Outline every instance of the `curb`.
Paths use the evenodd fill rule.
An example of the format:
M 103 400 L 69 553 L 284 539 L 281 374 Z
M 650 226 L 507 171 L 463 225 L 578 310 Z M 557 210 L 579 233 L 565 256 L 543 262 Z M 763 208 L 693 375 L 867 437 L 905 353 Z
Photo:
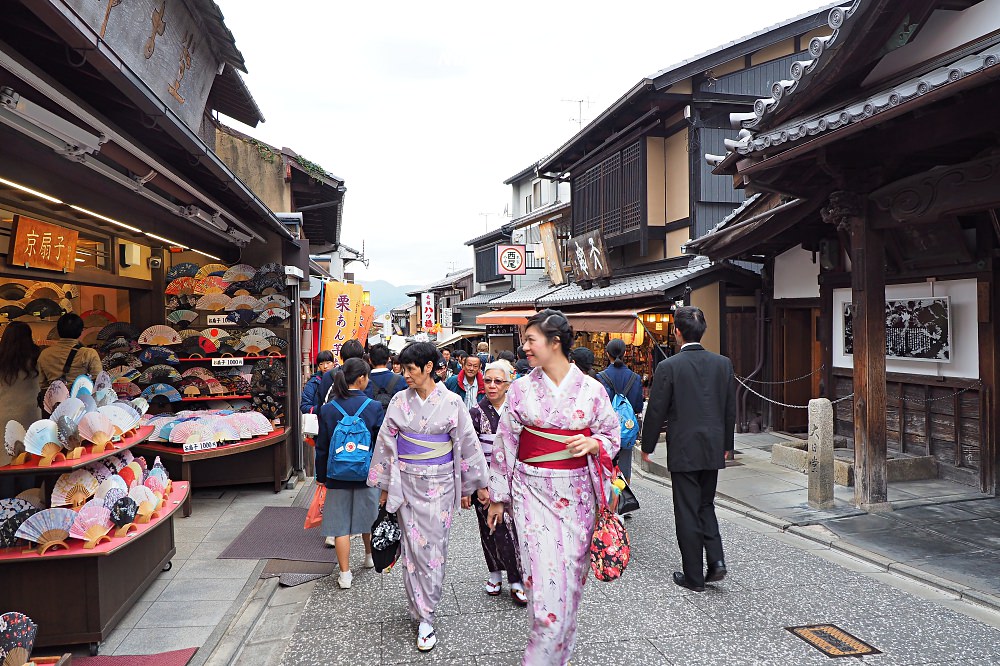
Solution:
M 832 537 L 812 532 L 804 527 L 759 510 L 726 495 L 717 494 L 716 505 L 723 509 L 787 533 L 825 546 L 875 566 L 884 571 L 897 574 L 911 580 L 954 595 L 959 599 L 1000 612 L 1000 597 L 924 571 L 904 563 L 868 550 L 847 541 L 839 537 Z M 634 472 L 644 479 L 668 488 L 672 487 L 669 479 L 643 469 L 644 462 L 634 468 Z

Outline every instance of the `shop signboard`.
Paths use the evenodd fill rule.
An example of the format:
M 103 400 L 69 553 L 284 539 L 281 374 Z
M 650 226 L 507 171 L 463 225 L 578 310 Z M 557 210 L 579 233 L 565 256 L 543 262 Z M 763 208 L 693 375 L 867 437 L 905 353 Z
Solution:
M 422 330 L 428 330 L 434 328 L 435 324 L 435 295 L 429 291 L 421 295 L 421 314 Z
M 450 329 L 453 325 L 453 308 L 442 308 L 441 313 L 441 324 L 443 328 Z
M 109 48 L 152 90 L 157 97 L 192 129 L 199 129 L 210 90 L 217 74 L 221 72 L 219 59 L 202 17 L 196 18 L 188 9 L 193 3 L 159 0 L 103 0 L 62 0 L 72 10 L 74 22 L 82 20 L 100 40 L 101 48 Z
M 488 336 L 515 335 L 518 331 L 518 327 L 515 325 L 486 325 L 486 331 Z
M 539 227 L 544 252 L 546 271 L 554 286 L 565 284 L 566 278 L 563 269 L 563 259 L 560 255 L 556 234 L 556 225 L 552 222 L 544 222 Z
M 8 257 L 10 265 L 39 269 L 66 272 L 74 272 L 76 264 L 78 232 L 28 217 L 14 215 L 12 234 L 13 242 Z
M 359 329 L 363 295 L 362 285 L 331 281 L 326 284 L 324 295 L 323 315 L 321 323 L 320 348 L 333 353 L 335 363 L 340 364 L 340 348 L 349 340 L 355 338 Z
M 568 249 L 570 253 L 576 281 L 580 282 L 611 278 L 611 271 L 606 252 L 602 235 L 599 229 L 571 238 Z
M 234 325 L 237 323 L 229 319 L 228 315 L 207 315 L 206 319 L 209 326 L 219 326 Z
M 370 332 L 374 323 L 376 307 L 366 304 L 360 307 L 359 325 L 356 335 L 356 339 L 363 342 L 367 340 Z
M 497 246 L 497 275 L 526 275 L 526 245 L 516 245 L 502 244 Z
M 212 358 L 211 363 L 212 367 L 237 367 L 245 365 L 245 359 L 242 357 L 221 357 L 217 358 Z

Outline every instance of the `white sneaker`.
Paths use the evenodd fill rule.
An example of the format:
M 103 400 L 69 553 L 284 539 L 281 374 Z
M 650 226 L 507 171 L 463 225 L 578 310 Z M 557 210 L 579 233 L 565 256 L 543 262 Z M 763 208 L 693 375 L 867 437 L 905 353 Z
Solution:
M 331 548 L 335 547 L 335 537 L 330 536 L 332 537 L 326 537 L 325 540 L 325 546 Z
M 340 572 L 338 579 L 338 584 L 341 589 L 350 589 L 352 584 L 353 576 L 349 570 L 345 572 Z
M 374 568 L 375 564 L 374 565 L 373 557 L 371 553 L 367 553 L 365 558 L 365 562 L 364 567 L 369 569 Z
M 425 623 L 421 622 L 418 629 L 417 648 L 419 651 L 424 652 L 430 651 L 436 644 L 437 640 L 435 632 L 432 626 Z

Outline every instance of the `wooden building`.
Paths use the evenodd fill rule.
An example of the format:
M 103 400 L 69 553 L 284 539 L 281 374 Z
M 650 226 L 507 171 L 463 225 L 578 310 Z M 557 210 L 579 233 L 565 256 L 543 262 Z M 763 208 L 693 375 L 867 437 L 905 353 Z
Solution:
M 1000 3 L 995 0 L 858 0 L 829 12 L 830 36 L 813 38 L 807 52 L 750 112 L 731 117 L 741 135 L 727 144 L 726 155 L 708 156 L 717 174 L 733 177 L 734 185 L 755 194 L 709 235 L 688 244 L 688 250 L 717 259 L 741 258 L 762 263 L 769 302 L 771 372 L 774 380 L 790 380 L 822 367 L 816 381 L 803 381 L 776 396 L 800 405 L 811 396 L 852 397 L 836 405 L 837 434 L 854 439 L 858 505 L 872 509 L 888 508 L 886 456 L 933 456 L 941 477 L 965 483 L 995 495 L 998 489 L 997 407 L 998 345 L 997 250 L 1000 246 L 1000 157 L 993 114 L 1000 94 Z M 776 413 L 773 424 L 780 428 L 797 425 L 788 414 Z

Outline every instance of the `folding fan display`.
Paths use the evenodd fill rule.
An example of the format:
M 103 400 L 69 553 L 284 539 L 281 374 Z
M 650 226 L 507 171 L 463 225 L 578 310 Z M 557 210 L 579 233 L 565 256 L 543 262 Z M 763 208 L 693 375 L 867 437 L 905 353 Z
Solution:
M 271 353 L 280 355 L 285 353 L 288 344 L 286 340 L 277 336 L 268 336 L 267 341 L 269 346 L 267 350 L 269 354 Z
M 53 418 L 57 425 L 57 436 L 60 447 L 67 452 L 74 452 L 69 455 L 78 458 L 82 451 L 77 451 L 83 444 L 79 431 L 77 422 L 67 417 L 66 416 Z
M 173 324 L 189 325 L 197 319 L 198 313 L 192 310 L 182 309 L 177 309 L 168 313 L 167 317 L 167 321 Z
M 186 277 L 192 278 L 196 276 L 200 268 L 197 264 L 189 262 L 183 262 L 172 266 L 166 273 L 165 278 L 167 282 L 173 282 L 179 278 Z
M 27 294 L 27 287 L 21 283 L 15 282 L 7 282 L 0 285 L 0 299 L 11 301 L 15 301 L 23 299 Z M 233 266 L 233 269 L 241 268 L 247 265 Z M 252 267 L 248 267 L 252 270 Z
M 141 394 L 141 389 L 137 384 L 131 381 L 119 379 L 112 384 L 112 387 L 120 399 L 129 399 L 137 397 Z
M 132 340 L 136 340 L 140 333 L 136 327 L 127 322 L 115 322 L 103 326 L 98 334 L 98 339 L 102 340 L 106 340 L 117 337 L 124 337 Z
M 143 465 L 139 464 L 139 461 L 144 459 L 140 457 L 130 462 L 120 473 L 121 474 L 130 469 L 132 478 L 129 482 L 129 487 L 130 489 L 137 486 L 141 486 L 145 476 Z
M 270 325 L 275 325 L 279 324 L 288 318 L 290 315 L 287 310 L 280 308 L 268 308 L 262 311 L 256 321 L 259 323 Z
M 158 364 L 146 368 L 140 375 L 137 383 L 144 384 L 150 384 L 160 382 L 172 382 L 180 379 L 181 376 L 177 369 L 169 365 L 163 364 Z
M 109 443 L 115 435 L 114 424 L 108 416 L 100 412 L 92 412 L 85 415 L 79 424 L 80 436 L 85 440 L 99 447 L 103 447 Z
M 41 487 L 33 488 L 23 491 L 16 496 L 16 499 L 21 499 L 27 502 L 37 509 L 42 509 L 46 508 L 46 494 L 44 491 L 44 485 Z
M 166 485 L 158 475 L 149 475 L 142 484 L 148 488 L 158 497 L 163 497 L 166 493 Z
M 39 548 L 39 554 L 43 554 L 51 548 L 68 547 L 65 541 L 69 536 L 69 531 L 77 515 L 72 509 L 58 508 L 53 508 L 40 511 L 30 516 L 18 529 L 16 533 L 17 538 L 23 539 L 37 544 Z
M 110 491 L 116 488 L 127 494 L 128 486 L 122 477 L 116 473 L 103 480 L 99 485 L 94 494 L 95 498 L 105 499 Z
M 46 419 L 32 423 L 24 435 L 24 447 L 27 452 L 41 457 L 48 460 L 52 460 L 61 453 L 61 447 L 58 442 L 58 431 L 57 424 L 53 421 Z
M 25 451 L 25 447 L 24 443 L 26 432 L 24 426 L 13 420 L 9 420 L 5 426 L 4 453 L 10 458 L 14 458 Z M 9 464 L 9 460 L 4 464 Z
M 181 380 L 177 388 L 184 396 L 191 397 L 198 397 L 202 395 L 207 395 L 210 393 L 208 384 L 203 378 L 195 376 L 189 376 Z
M 110 419 L 115 428 L 115 435 L 119 437 L 129 432 L 138 426 L 141 417 L 136 410 L 126 403 L 117 403 L 99 408 L 99 413 L 103 414 Z
M 102 464 L 102 461 L 98 461 L 83 467 L 92 474 L 101 483 L 112 476 L 113 472 L 106 466 Z
M 216 312 L 228 308 L 231 298 L 223 293 L 211 293 L 206 295 L 201 296 L 195 305 L 196 310 L 209 311 Z
M 0 500 L 0 521 L 5 520 L 23 511 L 29 510 L 36 507 L 26 500 L 18 498 L 5 498 Z
M 85 541 L 84 549 L 92 549 L 101 542 L 110 541 L 108 534 L 113 528 L 110 510 L 102 505 L 89 505 L 83 507 L 78 513 L 70 529 L 69 537 Z
M 161 397 L 170 402 L 179 402 L 182 398 L 179 392 L 174 388 L 168 384 L 160 383 L 152 384 L 142 391 L 142 397 L 148 401 L 152 402 L 154 398 Z
M 74 380 L 70 390 L 70 397 L 78 397 L 88 395 L 93 395 L 95 386 L 93 380 L 87 375 L 80 375 Z
M 131 498 L 126 496 L 117 500 L 110 509 L 110 516 L 112 521 L 116 528 L 122 528 L 133 522 L 138 512 L 138 504 Z
M 258 276 L 271 274 L 272 275 L 284 276 L 284 269 L 282 265 L 276 262 L 271 262 L 263 265 L 258 269 L 257 274 Z
M 127 497 L 127 485 L 125 489 L 116 487 L 108 489 L 101 501 L 104 506 L 110 509 L 121 499 Z M 123 479 L 122 481 L 122 485 L 126 485 Z
M 254 286 L 254 282 L 252 278 L 251 280 L 240 282 L 236 282 L 232 284 L 226 289 L 225 294 L 231 297 L 252 295 L 252 290 Z
M 70 391 L 68 386 L 61 380 L 55 380 L 48 387 L 43 397 L 43 406 L 46 412 L 52 413 L 58 404 L 70 397 Z
M 85 469 L 80 469 L 61 475 L 56 481 L 50 499 L 50 505 L 54 507 L 70 506 L 75 507 L 80 507 L 91 497 L 95 494 L 100 484 L 96 477 L 89 471 Z
M 175 365 L 179 363 L 178 357 L 172 349 L 162 346 L 153 346 L 145 348 L 138 356 L 138 359 L 145 364 L 168 364 Z
M 260 300 L 250 295 L 246 295 L 244 296 L 235 296 L 231 298 L 229 303 L 226 307 L 226 311 L 231 311 L 243 309 L 247 309 L 257 311 L 260 307 Z
M 270 421 L 278 420 L 284 418 L 284 406 L 283 401 L 270 394 L 264 393 L 257 393 L 252 400 L 253 409 L 261 414 Z
M 193 289 L 194 293 L 200 295 L 224 295 L 225 291 L 229 284 L 220 277 L 216 276 L 208 276 L 196 282 Z
M 115 352 L 106 355 L 102 361 L 102 366 L 110 373 L 110 369 L 119 366 L 127 366 L 131 368 L 137 369 L 141 367 L 142 363 L 135 354 L 120 352 Z
M 20 304 L 8 303 L 0 306 L 0 321 L 13 321 L 25 315 L 24 307 Z
M 238 264 L 229 268 L 223 275 L 223 279 L 230 283 L 247 281 L 252 279 L 256 275 L 256 270 L 254 267 L 247 264 Z
M 212 327 L 204 329 L 200 334 L 214 343 L 220 339 L 229 335 L 229 332 L 221 328 Z
M 21 613 L 12 611 L 0 614 L 0 664 L 7 666 L 20 666 L 27 663 L 35 644 L 38 627 L 29 617 Z
M 20 512 L 9 518 L 0 521 L 0 549 L 9 548 L 16 546 L 19 539 L 16 534 L 21 525 L 31 516 L 43 510 L 39 508 L 31 508 Z
M 292 303 L 291 299 L 284 295 L 276 293 L 277 294 L 272 294 L 261 297 L 261 303 L 264 308 L 284 308 L 286 309 L 290 307 Z
M 229 354 L 230 355 L 234 355 L 238 353 L 238 347 L 240 340 L 239 338 L 231 335 L 226 335 L 216 341 L 219 353 L 223 355 Z
M 77 424 L 87 412 L 84 402 L 79 398 L 71 397 L 60 403 L 51 413 L 51 420 L 56 421 L 60 418 L 65 417 Z
M 258 294 L 262 296 L 275 295 L 281 293 L 285 287 L 284 277 L 271 275 L 263 277 L 259 276 L 253 281 Z
M 255 328 L 250 328 L 243 333 L 244 336 L 253 335 L 260 336 L 266 338 L 276 335 L 273 330 L 263 327 L 253 327 Z
M 228 312 L 227 315 L 226 320 L 238 326 L 246 326 L 252 324 L 255 320 L 257 316 L 256 312 L 250 309 L 239 309 Z
M 38 298 L 33 300 L 28 301 L 24 308 L 24 314 L 32 316 L 41 319 L 55 319 L 64 314 L 64 309 L 54 300 L 47 298 Z M 92 323 L 88 323 L 88 319 L 84 318 L 85 325 L 96 325 Z
M 93 309 L 82 313 L 80 315 L 84 322 L 85 326 L 90 327 L 103 327 L 118 321 L 114 315 L 104 310 L 97 309 Z
M 182 339 L 175 330 L 165 325 L 153 325 L 144 330 L 139 337 L 138 342 L 143 345 L 148 345 L 167 346 L 180 344 Z
M 119 476 L 123 479 L 130 490 L 137 484 L 136 473 L 134 469 L 127 465 L 119 471 Z
M 218 276 L 220 277 L 224 275 L 228 269 L 226 265 L 219 263 L 211 263 L 203 266 L 198 270 L 194 277 L 198 279 L 203 279 L 210 276 Z
M 199 334 L 195 336 L 185 337 L 179 348 L 183 357 L 203 357 L 207 354 L 213 354 L 218 352 L 218 347 L 214 341 Z
M 131 368 L 128 366 L 116 366 L 108 369 L 109 374 L 111 375 L 114 382 L 122 381 L 133 382 L 137 381 L 140 374 L 139 370 Z
M 237 375 L 238 376 L 228 377 L 219 380 L 222 382 L 228 393 L 239 395 L 246 395 L 251 393 L 251 387 L 248 381 L 241 376 Z
M 166 286 L 165 295 L 189 295 L 194 293 L 194 288 L 197 283 L 196 279 L 193 277 L 180 277 L 173 280 Z
M 108 354 L 119 352 L 124 353 L 131 353 L 140 351 L 141 348 L 136 341 L 125 336 L 118 335 L 103 343 L 100 347 L 101 352 Z
M 258 335 L 248 335 L 242 337 L 237 347 L 238 350 L 245 352 L 249 355 L 259 355 L 271 346 L 266 338 Z
M 211 395 L 223 395 L 227 393 L 227 391 L 223 384 L 217 379 L 214 378 L 210 380 L 205 380 L 208 387 L 208 390 Z
M 167 310 L 177 310 L 181 309 L 188 310 L 193 310 L 197 302 L 200 297 L 193 294 L 181 294 L 173 295 L 167 300 L 166 304 Z
M 137 485 L 130 488 L 128 496 L 138 504 L 141 512 L 143 508 L 143 504 L 148 504 L 154 509 L 159 504 L 159 500 L 151 490 L 143 485 Z
M 203 379 L 214 379 L 215 377 L 209 369 L 201 366 L 197 366 L 186 370 L 182 373 L 182 378 L 193 377 L 199 377 Z
M 147 400 L 141 397 L 136 397 L 129 401 L 129 403 L 134 410 L 142 417 L 147 413 L 149 408 L 149 404 Z

